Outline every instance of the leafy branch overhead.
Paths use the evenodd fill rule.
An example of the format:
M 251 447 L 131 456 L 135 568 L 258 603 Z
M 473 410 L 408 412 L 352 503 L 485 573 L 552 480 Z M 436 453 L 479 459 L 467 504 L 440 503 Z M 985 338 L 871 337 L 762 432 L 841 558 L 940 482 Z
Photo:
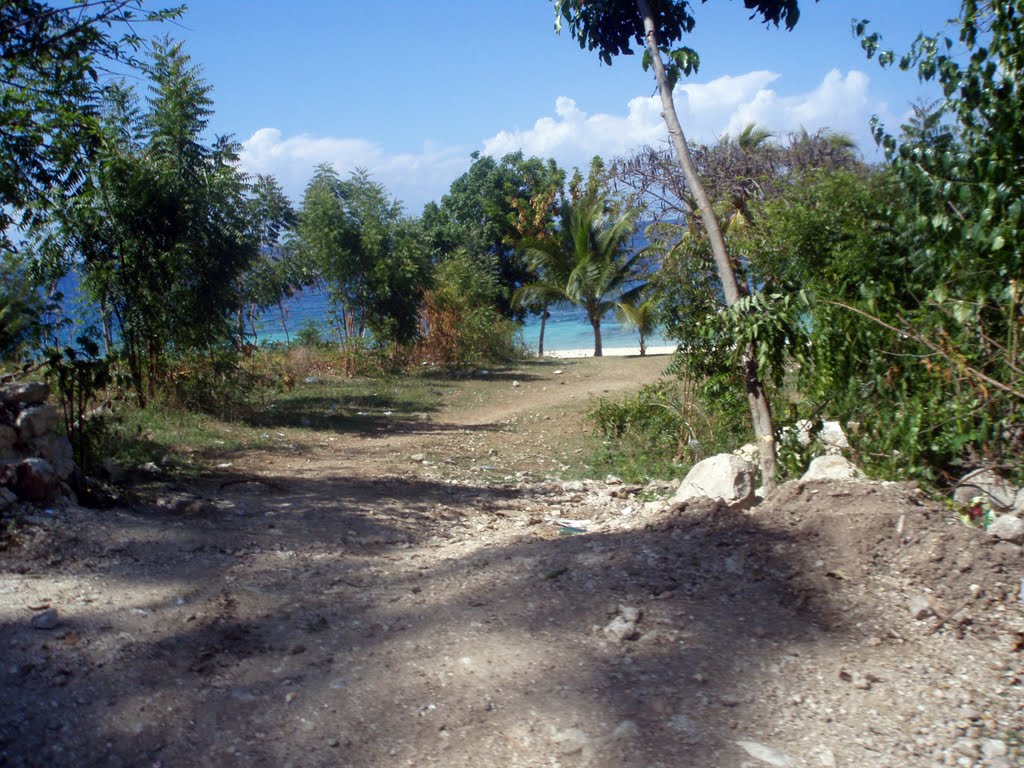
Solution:
M 634 0 L 555 0 L 555 30 L 560 33 L 564 24 L 583 49 L 597 52 L 602 62 L 610 66 L 615 56 L 634 54 L 633 45 L 644 50 L 642 66 L 646 72 L 651 66 L 650 55 L 645 42 L 645 31 Z M 680 42 L 693 31 L 696 21 L 691 0 L 662 0 L 651 4 L 657 38 L 667 59 L 665 63 L 670 83 L 673 87 L 681 76 L 688 76 L 697 72 L 700 62 L 698 53 Z M 798 0 L 744 0 L 744 7 L 751 11 L 751 18 L 759 17 L 764 23 L 791 29 L 799 19 Z

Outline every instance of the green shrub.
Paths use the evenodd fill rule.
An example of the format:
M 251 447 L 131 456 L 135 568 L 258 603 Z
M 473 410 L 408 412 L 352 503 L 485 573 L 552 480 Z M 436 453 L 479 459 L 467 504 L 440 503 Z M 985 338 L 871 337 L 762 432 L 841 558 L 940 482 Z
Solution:
M 600 473 L 609 471 L 628 481 L 638 481 L 675 476 L 695 458 L 692 425 L 693 404 L 678 381 L 663 379 L 641 388 L 637 393 L 618 400 L 601 398 L 585 414 L 585 420 L 592 425 L 601 442 L 590 462 L 591 466 Z
M 319 349 L 330 345 L 324 335 L 322 325 L 309 318 L 298 330 L 295 337 L 295 344 L 298 346 L 313 349 Z
M 493 266 L 485 259 L 483 263 L 466 253 L 458 252 L 436 267 L 434 287 L 424 297 L 423 316 L 427 331 L 419 346 L 420 356 L 437 362 L 460 365 L 471 362 L 509 360 L 517 355 L 516 337 L 519 325 L 500 314 L 497 308 L 501 291 Z

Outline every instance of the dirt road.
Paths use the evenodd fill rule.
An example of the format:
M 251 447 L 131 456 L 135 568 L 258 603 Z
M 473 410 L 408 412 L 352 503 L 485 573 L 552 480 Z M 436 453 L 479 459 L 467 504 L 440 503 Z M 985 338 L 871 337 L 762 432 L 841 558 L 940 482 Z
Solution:
M 0 554 L 0 640 L 5 648 L 0 706 L 0 766 L 595 766 L 1005 766 L 1022 764 L 1022 547 L 967 529 L 902 485 L 785 485 L 776 498 L 747 515 L 700 503 L 681 510 L 663 503 L 670 489 L 556 479 L 582 457 L 579 413 L 593 397 L 628 390 L 657 375 L 667 359 L 609 358 L 526 364 L 511 372 L 478 374 L 460 383 L 437 412 L 387 426 L 371 436 L 288 430 L 278 450 L 225 456 L 222 471 L 200 486 L 179 490 L 182 502 L 102 512 L 77 509 L 38 515 L 18 546 Z

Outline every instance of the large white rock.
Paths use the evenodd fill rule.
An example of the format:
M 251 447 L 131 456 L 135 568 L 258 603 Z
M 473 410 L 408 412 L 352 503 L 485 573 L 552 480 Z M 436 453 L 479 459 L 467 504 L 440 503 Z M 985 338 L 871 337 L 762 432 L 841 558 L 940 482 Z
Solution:
M 718 500 L 731 506 L 746 508 L 755 502 L 755 489 L 754 485 L 756 469 L 752 463 L 734 454 L 719 454 L 701 461 L 692 468 L 673 497 L 673 502 L 684 502 L 700 498 L 708 498 Z
M 837 454 L 851 447 L 841 424 L 837 421 L 822 421 L 820 430 L 814 436 L 820 443 L 826 453 L 831 454 Z M 806 447 L 812 443 L 812 431 L 813 423 L 809 420 L 804 419 L 796 422 L 792 428 L 783 428 L 783 438 L 790 429 L 795 430 L 796 437 L 799 444 Z
M 37 437 L 41 437 L 56 430 L 60 422 L 60 414 L 53 405 L 47 403 L 28 407 L 19 414 L 16 420 L 15 425 L 22 440 L 26 440 Z
M 865 476 L 856 466 L 843 456 L 833 455 L 828 455 L 814 458 L 800 481 L 831 480 L 842 480 L 861 479 Z
M 1024 544 L 1024 520 L 1012 515 L 1002 515 L 997 517 L 987 528 L 987 533 L 999 539 L 1019 544 Z
M 21 382 L 19 383 L 11 383 L 0 386 L 0 401 L 12 404 L 37 404 L 45 402 L 48 398 L 50 393 L 49 385 L 43 382 Z
M 33 454 L 48 461 L 62 480 L 67 480 L 75 469 L 73 447 L 66 436 L 51 433 L 34 439 L 28 444 Z

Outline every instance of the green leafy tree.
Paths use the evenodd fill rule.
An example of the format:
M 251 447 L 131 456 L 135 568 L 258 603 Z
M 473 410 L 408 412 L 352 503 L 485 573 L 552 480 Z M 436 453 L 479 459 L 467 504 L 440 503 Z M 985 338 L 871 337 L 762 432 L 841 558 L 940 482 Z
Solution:
M 429 276 L 429 255 L 417 223 L 405 217 L 400 202 L 390 198 L 382 185 L 372 180 L 366 171 L 358 170 L 343 181 L 329 165 L 319 167 L 307 188 L 300 220 L 299 235 L 302 246 L 319 270 L 332 301 L 339 309 L 344 338 L 358 338 L 368 328 L 379 343 L 405 344 L 414 340 L 418 332 L 419 300 Z
M 351 304 L 356 300 L 360 270 L 359 265 L 354 263 L 351 255 L 356 249 L 356 226 L 348 210 L 348 190 L 331 164 L 320 164 L 305 189 L 296 236 L 296 243 L 304 258 L 315 270 L 326 286 L 340 341 L 356 333 Z
M 553 213 L 554 194 L 564 186 L 565 174 L 552 159 L 545 161 L 535 157 L 525 158 L 520 151 L 497 159 L 474 152 L 471 168 L 454 182 L 439 204 L 427 204 L 422 219 L 428 245 L 435 261 L 442 261 L 455 251 L 476 254 L 484 265 L 494 263 L 500 291 L 498 306 L 503 315 L 521 320 L 527 311 L 543 312 L 543 308 L 512 304 L 511 297 L 516 288 L 535 279 L 518 244 L 523 237 L 533 235 L 549 226 Z
M 728 305 L 738 303 L 742 294 L 715 210 L 698 174 L 672 99 L 672 90 L 680 75 L 689 75 L 699 67 L 699 57 L 693 49 L 677 45 L 696 25 L 688 0 L 635 0 L 554 0 L 557 30 L 565 23 L 582 48 L 597 51 L 602 61 L 610 65 L 615 55 L 631 54 L 634 43 L 644 48 L 643 67 L 653 68 L 671 141 L 708 238 L 723 294 Z M 775 450 L 773 421 L 768 399 L 757 368 L 758 350 L 751 348 L 743 351 L 743 377 L 755 433 L 759 439 L 762 480 L 766 493 L 770 493 L 775 483 Z M 767 23 L 792 27 L 799 17 L 798 0 L 744 0 L 744 5 Z
M 540 279 L 518 288 L 515 301 L 532 301 L 541 300 L 551 303 L 571 303 L 583 309 L 594 332 L 594 356 L 602 356 L 601 320 L 620 303 L 627 303 L 634 299 L 644 287 L 636 281 L 643 276 L 640 270 L 641 254 L 630 249 L 639 213 L 638 209 L 630 209 L 615 218 L 608 218 L 606 196 L 598 193 L 564 201 L 561 207 L 557 229 L 553 236 L 526 244 L 526 255 L 530 266 L 540 275 Z
M 420 343 L 420 349 L 424 356 L 443 363 L 458 365 L 474 362 L 507 360 L 513 356 L 517 324 L 500 313 L 497 308 L 502 291 L 493 264 L 481 263 L 479 256 L 458 250 L 436 266 L 431 285 L 424 296 L 422 317 L 426 332 Z
M 236 286 L 257 252 L 247 201 L 248 186 L 237 166 L 237 145 L 225 136 L 204 143 L 212 108 L 210 89 L 179 43 L 157 43 L 143 68 L 151 83 L 144 108 L 132 88 L 119 83 L 106 89 L 99 148 L 84 189 L 55 210 L 48 225 L 33 234 L 37 255 L 57 271 L 73 262 L 80 264 L 85 289 L 116 325 L 139 404 L 151 397 L 165 372 L 167 354 L 207 350 L 231 338 L 232 320 L 242 303 Z
M 244 324 L 247 320 L 253 339 L 257 338 L 256 320 L 260 312 L 274 307 L 278 308 L 286 339 L 290 344 L 284 300 L 314 279 L 302 263 L 295 248 L 285 245 L 283 241 L 297 225 L 298 215 L 277 181 L 272 176 L 256 175 L 249 198 L 251 225 L 258 250 L 250 268 L 241 276 L 239 290 L 243 306 L 239 311 L 239 336 L 244 336 Z
M 1019 349 L 1024 323 L 1020 282 L 1024 269 L 1024 184 L 1019 171 L 1024 158 L 1024 1 L 990 2 L 964 0 L 946 35 L 920 35 L 904 56 L 883 49 L 878 34 L 868 34 L 866 21 L 855 25 L 867 53 L 886 67 L 895 65 L 941 87 L 941 101 L 917 111 L 901 134 L 891 135 L 875 120 L 875 132 L 899 186 L 899 196 L 881 214 L 899 233 L 895 248 L 898 260 L 907 267 L 891 292 L 879 291 L 871 303 L 847 303 L 849 310 L 872 322 L 888 336 L 893 358 L 883 391 L 892 397 L 908 390 L 906 414 L 914 414 L 923 429 L 908 423 L 905 431 L 918 430 L 914 444 L 935 469 L 949 471 L 949 464 L 1002 466 L 1021 473 L 1020 457 L 1024 444 L 1024 377 Z
M 9 253 L 6 258 L 0 260 L 0 361 L 17 361 L 29 349 L 40 342 L 41 318 L 46 307 L 32 275 L 31 267 L 24 259 Z
M 99 146 L 98 71 L 103 67 L 136 65 L 135 55 L 141 42 L 136 32 L 140 22 L 159 21 L 179 16 L 183 6 L 150 11 L 143 8 L 143 0 L 93 0 L 89 2 L 42 2 L 38 0 L 5 0 L 0 6 L 0 224 L 0 253 L 14 247 L 7 231 L 14 222 L 28 228 L 45 218 L 52 197 L 66 198 L 76 195 L 85 185 L 92 156 Z

